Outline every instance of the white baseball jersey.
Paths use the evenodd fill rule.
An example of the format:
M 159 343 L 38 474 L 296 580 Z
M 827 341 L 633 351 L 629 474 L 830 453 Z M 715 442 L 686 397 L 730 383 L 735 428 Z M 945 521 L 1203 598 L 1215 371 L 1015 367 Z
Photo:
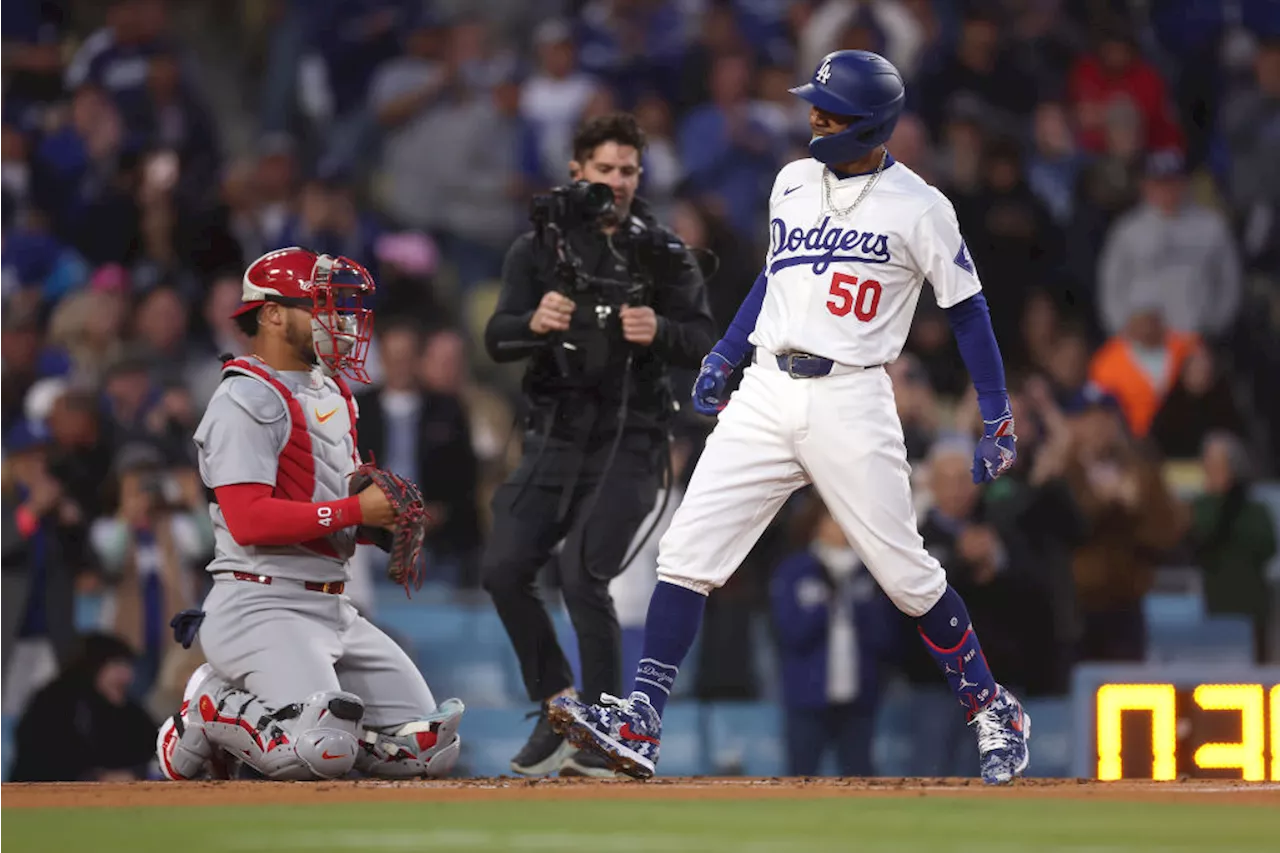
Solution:
M 923 282 L 930 282 L 938 306 L 948 308 L 978 293 L 982 286 L 961 235 L 953 206 L 945 196 L 900 162 L 888 165 L 868 195 L 847 217 L 832 211 L 850 207 L 871 178 L 870 174 L 832 180 L 831 203 L 827 204 L 821 162 L 808 158 L 790 163 L 779 172 L 770 195 L 770 245 L 766 259 L 767 289 L 750 343 L 773 352 L 801 351 L 831 359 L 842 364 L 864 367 L 888 363 L 896 359 L 906 341 Z

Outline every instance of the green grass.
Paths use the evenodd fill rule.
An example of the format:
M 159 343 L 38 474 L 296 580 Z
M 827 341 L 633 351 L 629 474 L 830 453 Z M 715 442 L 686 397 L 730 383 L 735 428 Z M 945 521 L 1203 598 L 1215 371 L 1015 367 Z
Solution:
M 856 851 L 883 853 L 1028 853 L 1150 851 L 1276 851 L 1280 837 L 1280 811 L 1268 807 L 1188 803 L 1135 803 L 1071 800 L 846 797 L 796 800 L 593 801 L 330 804 L 312 806 L 6 809 L 3 815 L 3 843 L 6 853 L 148 853 L 243 853 L 428 851 L 432 853 L 498 851 L 714 853 L 818 853 Z

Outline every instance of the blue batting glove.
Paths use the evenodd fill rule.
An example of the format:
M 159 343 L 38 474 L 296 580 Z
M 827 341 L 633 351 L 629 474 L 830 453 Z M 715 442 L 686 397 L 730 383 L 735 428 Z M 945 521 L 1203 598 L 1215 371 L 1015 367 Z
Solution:
M 1014 421 L 1011 410 L 1006 401 L 1003 412 L 993 420 L 984 420 L 983 435 L 976 447 L 972 472 L 973 482 L 977 484 L 994 481 L 1012 466 L 1016 458 L 1016 436 L 1014 432 Z
M 728 402 L 724 393 L 728 380 L 734 369 L 734 365 L 724 356 L 714 350 L 703 359 L 700 371 L 694 383 L 692 397 L 695 411 L 703 415 L 714 416 L 724 409 Z

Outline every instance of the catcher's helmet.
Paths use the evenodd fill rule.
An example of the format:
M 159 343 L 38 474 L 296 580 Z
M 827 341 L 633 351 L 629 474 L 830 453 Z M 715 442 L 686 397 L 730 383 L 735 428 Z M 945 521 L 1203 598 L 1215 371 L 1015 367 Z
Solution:
M 904 83 L 898 70 L 885 58 L 875 53 L 859 50 L 841 50 L 829 54 L 823 58 L 809 83 L 789 90 L 825 112 L 853 119 L 849 127 L 840 133 L 812 139 L 808 147 L 813 158 L 828 165 L 850 162 L 865 156 L 889 139 L 903 110 L 905 99 Z
M 245 270 L 242 283 L 242 303 L 233 316 L 253 310 L 268 302 L 310 310 L 314 349 L 321 368 L 329 375 L 343 374 L 354 380 L 368 383 L 369 377 L 364 366 L 372 331 L 373 312 L 364 303 L 375 292 L 375 284 L 370 273 L 359 263 L 344 257 L 333 257 L 297 247 L 290 247 L 269 252 L 256 260 Z

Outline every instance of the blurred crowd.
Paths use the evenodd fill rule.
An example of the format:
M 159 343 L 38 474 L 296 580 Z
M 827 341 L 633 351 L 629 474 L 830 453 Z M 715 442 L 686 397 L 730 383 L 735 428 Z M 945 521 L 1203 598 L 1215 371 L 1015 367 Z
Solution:
M 780 165 L 807 154 L 807 107 L 789 94 L 830 50 L 859 47 L 885 54 L 907 79 L 909 105 L 889 149 L 952 199 L 983 284 L 1008 370 L 1020 445 L 1013 474 L 979 492 L 967 476 L 978 411 L 943 313 L 924 295 L 903 357 L 892 367 L 926 541 L 969 603 L 995 672 L 1029 696 L 1062 694 L 1078 660 L 1142 660 L 1146 641 L 1142 602 L 1161 566 L 1196 566 L 1210 612 L 1250 618 L 1261 657 L 1269 618 L 1265 569 L 1276 553 L 1275 518 L 1253 493 L 1255 481 L 1275 478 L 1280 446 L 1280 7 L 1268 0 L 343 0 L 15 0 L 4 5 L 1 176 L 3 192 L 3 638 L 5 715 L 48 706 L 49 690 L 78 691 L 102 707 L 168 714 L 194 659 L 169 638 L 168 617 L 199 602 L 213 539 L 190 436 L 219 378 L 219 354 L 245 352 L 231 319 L 244 266 L 269 249 L 297 244 L 363 261 L 377 277 L 379 322 L 360 426 L 380 461 L 422 483 L 432 508 L 428 580 L 471 591 L 491 493 L 514 461 L 519 373 L 487 361 L 477 335 L 490 314 L 506 246 L 526 227 L 529 196 L 566 180 L 571 132 L 580 120 L 616 109 L 635 112 L 648 136 L 641 193 L 688 244 L 713 250 L 722 262 L 708 289 L 716 322 L 725 327 L 754 279 L 768 239 L 767 195 Z M 848 767 L 864 767 L 867 745 L 839 734 L 873 709 L 882 667 L 942 691 L 931 662 L 916 658 L 867 574 L 811 495 L 798 494 L 707 614 L 699 691 L 711 697 L 753 694 L 752 661 L 738 653 L 752 613 L 771 613 L 794 731 L 830 733 Z M 686 414 L 675 452 L 686 475 L 711 424 Z M 108 602 L 89 645 L 77 632 L 76 602 L 89 595 Z M 360 551 L 355 594 L 371 606 L 380 556 Z M 131 771 L 133 760 L 115 756 L 73 773 Z M 812 741 L 789 744 L 799 765 L 818 748 Z

